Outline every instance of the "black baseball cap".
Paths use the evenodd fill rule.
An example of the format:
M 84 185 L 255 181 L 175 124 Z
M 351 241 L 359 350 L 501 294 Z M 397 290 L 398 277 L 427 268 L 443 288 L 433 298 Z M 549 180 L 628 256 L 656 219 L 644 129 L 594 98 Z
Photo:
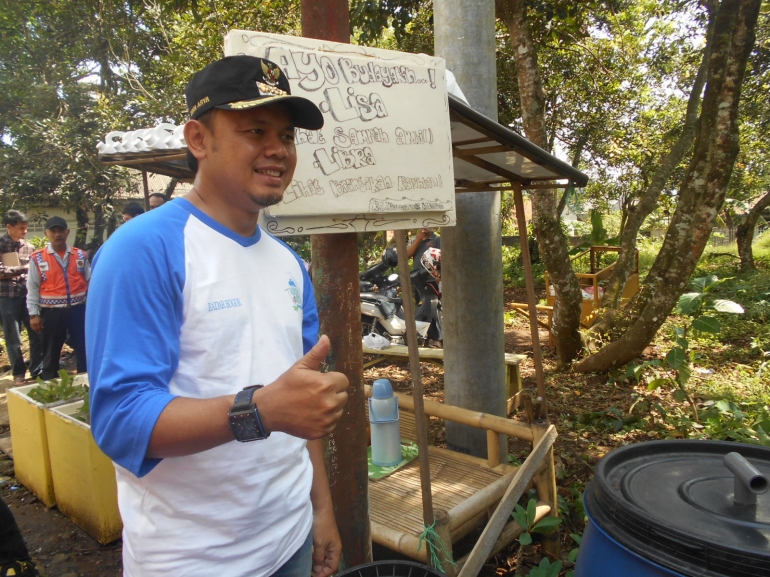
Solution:
M 284 72 L 274 63 L 266 59 L 243 55 L 224 58 L 211 63 L 195 74 L 186 87 L 185 94 L 190 118 L 194 120 L 208 110 L 215 108 L 230 110 L 243 110 L 274 103 L 281 103 L 289 109 L 295 126 L 312 130 L 320 129 L 324 123 L 323 114 L 313 102 L 305 98 L 291 95 L 290 85 Z
M 50 229 L 56 227 L 60 227 L 66 230 L 68 227 L 67 222 L 61 217 L 57 216 L 53 216 L 48 219 L 45 223 L 45 230 Z

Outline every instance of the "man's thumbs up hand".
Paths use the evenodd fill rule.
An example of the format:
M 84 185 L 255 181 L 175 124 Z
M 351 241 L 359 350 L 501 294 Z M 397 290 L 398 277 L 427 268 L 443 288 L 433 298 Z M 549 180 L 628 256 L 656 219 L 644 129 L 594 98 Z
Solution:
M 326 436 L 333 430 L 342 413 L 348 397 L 346 390 L 349 384 L 346 376 L 338 372 L 321 373 L 319 369 L 329 352 L 331 346 L 328 337 L 324 335 L 310 351 L 270 385 L 256 391 L 253 396 L 253 401 L 258 407 L 263 424 L 270 432 L 279 431 L 310 440 Z
M 321 365 L 328 354 L 330 350 L 331 346 L 329 339 L 326 335 L 322 335 L 314 347 L 303 357 L 295 363 L 294 367 L 303 367 L 307 369 L 316 371 L 320 370 Z

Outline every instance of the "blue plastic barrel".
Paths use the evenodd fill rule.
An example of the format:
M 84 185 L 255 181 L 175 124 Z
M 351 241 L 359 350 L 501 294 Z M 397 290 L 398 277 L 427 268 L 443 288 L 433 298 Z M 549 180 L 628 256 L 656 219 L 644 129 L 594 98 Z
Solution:
M 770 448 L 731 442 L 678 440 L 632 444 L 612 451 L 597 464 L 594 480 L 585 488 L 584 503 L 588 518 L 575 570 L 575 577 L 770 577 L 770 497 Z
M 680 573 L 672 571 L 644 557 L 635 553 L 609 535 L 598 525 L 594 521 L 590 511 L 586 506 L 588 519 L 582 538 L 579 555 L 575 570 L 574 577 L 651 577 L 687 577 Z

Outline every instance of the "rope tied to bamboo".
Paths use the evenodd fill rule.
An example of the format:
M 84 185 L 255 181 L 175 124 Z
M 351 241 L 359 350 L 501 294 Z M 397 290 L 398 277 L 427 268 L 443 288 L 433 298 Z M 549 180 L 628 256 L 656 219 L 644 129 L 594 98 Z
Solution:
M 439 553 L 442 553 L 447 562 L 456 568 L 458 565 L 453 559 L 442 539 L 435 530 L 435 521 L 429 526 L 424 526 L 424 530 L 419 537 L 418 546 L 418 553 L 421 549 L 423 542 L 427 543 L 430 565 L 438 570 L 442 570 L 442 562 Z

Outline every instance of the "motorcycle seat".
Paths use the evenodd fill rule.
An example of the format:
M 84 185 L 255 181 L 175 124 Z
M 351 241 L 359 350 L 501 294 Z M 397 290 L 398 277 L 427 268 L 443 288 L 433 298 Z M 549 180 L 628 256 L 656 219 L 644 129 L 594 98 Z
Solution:
M 360 293 L 360 298 L 365 299 L 379 301 L 386 301 L 398 305 L 402 304 L 401 298 L 393 298 L 389 297 L 376 293 L 370 293 Z

